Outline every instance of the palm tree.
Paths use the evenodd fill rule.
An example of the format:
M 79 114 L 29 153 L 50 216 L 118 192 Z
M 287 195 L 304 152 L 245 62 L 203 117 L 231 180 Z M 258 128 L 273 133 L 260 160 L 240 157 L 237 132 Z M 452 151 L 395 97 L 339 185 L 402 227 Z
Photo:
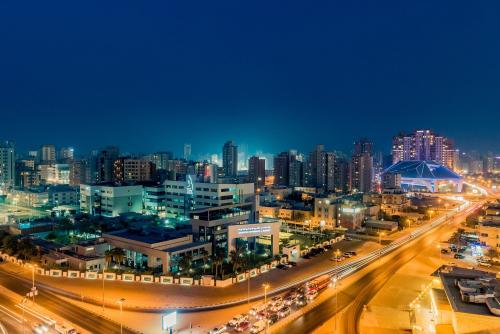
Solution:
M 223 259 L 221 256 L 217 255 L 215 255 L 213 259 L 213 265 L 215 268 L 214 285 L 215 287 L 216 285 L 218 271 L 218 269 L 220 266 L 222 270 Z
M 192 265 L 192 256 L 190 253 L 186 253 L 181 259 L 179 265 L 183 274 L 189 273 L 190 270 Z
M 206 273 L 207 265 L 209 258 L 209 254 L 207 250 L 205 249 L 204 248 L 201 252 L 203 263 L 203 272 Z
M 109 267 L 113 259 L 113 254 L 112 250 L 106 250 L 104 254 L 106 265 L 106 267 Z
M 126 255 L 124 250 L 121 248 L 114 248 L 112 251 L 112 256 L 115 262 L 118 263 L 119 268 L 124 259 Z

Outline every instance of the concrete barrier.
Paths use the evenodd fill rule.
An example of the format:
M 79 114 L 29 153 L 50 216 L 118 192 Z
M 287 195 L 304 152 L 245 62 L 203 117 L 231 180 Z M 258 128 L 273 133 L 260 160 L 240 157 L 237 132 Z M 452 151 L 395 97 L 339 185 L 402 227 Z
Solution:
M 80 276 L 80 272 L 78 271 L 73 271 L 71 270 L 67 272 L 67 277 L 70 278 L 79 278 Z
M 104 273 L 104 279 L 109 281 L 113 281 L 116 280 L 116 274 L 114 273 Z
M 246 274 L 244 273 L 240 274 L 239 273 L 236 277 L 236 281 L 238 282 L 242 282 L 246 280 Z
M 50 276 L 53 277 L 62 277 L 62 270 L 55 269 L 51 269 L 50 272 Z
M 123 274 L 122 277 L 122 281 L 131 282 L 135 281 L 135 275 L 133 274 Z
M 180 280 L 180 284 L 183 285 L 193 285 L 193 278 L 189 277 L 181 277 Z
M 152 283 L 154 282 L 154 278 L 153 275 L 141 275 L 140 277 L 140 281 L 144 283 Z
M 161 276 L 160 279 L 160 284 L 173 284 L 174 282 L 174 278 L 171 276 Z
M 85 272 L 85 278 L 87 279 L 96 280 L 98 277 L 98 273 L 96 272 Z
M 249 274 L 251 278 L 252 277 L 256 277 L 258 275 L 258 271 L 255 267 L 254 269 L 250 270 Z
M 270 265 L 271 270 L 272 269 L 276 268 L 277 264 L 278 266 L 278 261 L 272 261 Z

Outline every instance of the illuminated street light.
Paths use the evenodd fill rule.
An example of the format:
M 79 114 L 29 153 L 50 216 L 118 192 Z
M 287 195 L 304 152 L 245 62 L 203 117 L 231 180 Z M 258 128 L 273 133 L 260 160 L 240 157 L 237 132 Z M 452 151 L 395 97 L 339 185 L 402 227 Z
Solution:
M 267 291 L 270 287 L 271 286 L 267 283 L 266 283 L 261 286 L 264 288 L 264 303 L 265 307 L 266 321 L 266 333 L 268 333 L 269 326 L 268 313 L 267 296 Z
M 385 233 L 383 232 L 379 232 L 379 244 L 381 244 L 381 240 L 382 236 L 385 236 Z

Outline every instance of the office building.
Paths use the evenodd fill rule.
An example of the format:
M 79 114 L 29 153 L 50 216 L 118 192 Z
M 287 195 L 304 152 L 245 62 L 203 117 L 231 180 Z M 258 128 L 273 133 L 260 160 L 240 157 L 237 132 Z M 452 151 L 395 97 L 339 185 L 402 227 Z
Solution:
M 224 172 L 226 176 L 233 177 L 237 176 L 238 168 L 238 148 L 233 141 L 229 141 L 224 144 L 222 153 L 223 157 L 223 166 Z
M 150 186 L 144 186 L 143 198 L 144 206 L 144 210 L 145 214 L 152 215 L 156 215 L 162 218 L 166 216 L 166 194 L 164 185 L 154 185 Z
M 169 180 L 165 181 L 166 203 L 166 216 L 174 218 L 187 218 L 192 210 L 207 207 L 216 207 L 238 203 L 242 203 L 255 201 L 254 194 L 254 183 L 235 184 L 215 183 L 209 183 L 197 182 L 194 176 L 188 175 L 185 181 L 173 181 Z
M 213 253 L 225 257 L 233 250 L 242 249 L 250 251 L 254 253 L 258 256 L 264 256 L 269 258 L 279 253 L 279 242 L 280 222 L 273 219 L 268 219 L 261 222 L 257 219 L 254 204 L 252 203 L 240 203 L 219 207 L 215 207 L 202 209 L 191 212 L 191 224 L 194 237 L 201 242 L 210 242 L 212 245 Z
M 11 142 L 5 141 L 7 142 L 0 142 L 0 186 L 14 186 L 15 180 L 15 153 L 14 144 Z
M 294 187 L 301 187 L 303 184 L 303 163 L 300 159 L 299 161 L 297 155 L 291 155 L 290 157 L 289 166 L 289 170 L 288 174 L 289 180 L 289 186 Z
M 121 214 L 133 212 L 138 213 L 142 213 L 143 203 L 143 185 L 121 185 L 110 183 L 106 184 L 90 185 L 84 184 L 80 185 L 80 208 L 82 212 L 94 215 L 100 215 L 110 217 L 118 216 Z
M 314 151 L 309 154 L 309 158 L 306 166 L 309 170 L 305 172 L 305 182 L 304 186 L 313 186 L 325 192 L 332 192 L 335 190 L 334 179 L 335 178 L 334 174 L 335 168 L 334 169 L 335 156 L 333 152 L 326 152 L 323 145 L 317 145 Z
M 400 188 L 401 186 L 401 174 L 397 173 L 389 172 L 387 172 L 382 174 L 382 189 L 393 189 Z
M 373 161 L 372 152 L 373 144 L 367 139 L 363 138 L 354 143 L 354 148 L 350 166 L 350 186 L 352 191 L 369 192 L 372 190 L 373 176 Z
M 65 147 L 60 149 L 59 158 L 59 159 L 64 160 L 73 160 L 74 158 L 74 149 L 71 147 Z

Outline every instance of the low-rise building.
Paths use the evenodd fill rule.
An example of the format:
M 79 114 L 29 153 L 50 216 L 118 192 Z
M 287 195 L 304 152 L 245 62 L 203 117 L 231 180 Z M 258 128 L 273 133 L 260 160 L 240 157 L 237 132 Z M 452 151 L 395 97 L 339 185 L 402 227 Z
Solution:
M 106 184 L 88 185 L 84 184 L 80 185 L 80 207 L 81 211 L 87 213 L 95 215 L 100 215 L 110 217 L 114 217 L 124 213 L 134 212 L 141 213 L 143 209 L 143 185 L 134 185 L 107 183 Z
M 497 254 L 500 254 L 500 221 L 498 222 L 479 222 L 478 226 L 479 238 L 480 242 L 488 247 L 497 251 Z
M 326 198 L 314 198 L 314 219 L 315 223 L 322 224 L 326 228 L 333 228 L 338 227 L 339 221 L 339 212 L 340 202 L 337 198 L 333 197 Z
M 103 234 L 103 238 L 114 248 L 122 248 L 125 252 L 125 257 L 124 261 L 127 266 L 143 269 L 145 268 L 160 272 L 166 273 L 174 270 L 176 265 L 174 259 L 189 253 L 194 261 L 203 258 L 203 249 L 211 255 L 212 247 L 210 242 L 193 242 L 193 235 L 186 231 L 178 231 L 169 229 L 148 227 L 150 228 L 134 228 Z

